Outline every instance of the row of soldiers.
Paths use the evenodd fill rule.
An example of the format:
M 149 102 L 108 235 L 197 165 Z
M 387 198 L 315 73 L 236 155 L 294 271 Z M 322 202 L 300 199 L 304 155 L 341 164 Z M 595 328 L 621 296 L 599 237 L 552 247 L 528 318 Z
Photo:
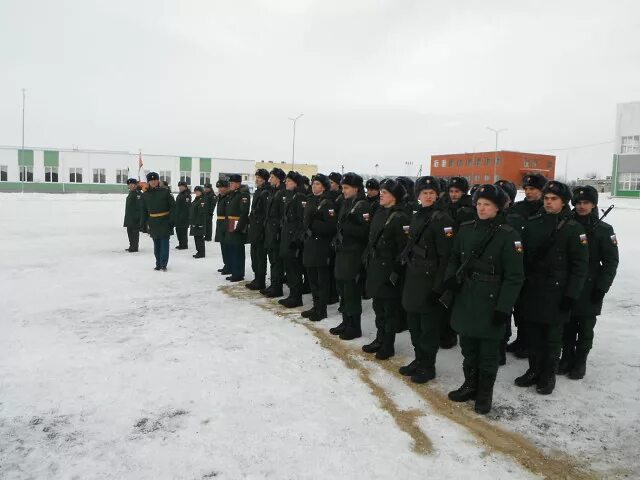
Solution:
M 366 182 L 356 173 L 316 175 L 308 182 L 297 172 L 257 170 L 256 189 L 251 203 L 238 175 L 218 184 L 216 239 L 221 243 L 224 265 L 220 270 L 232 283 L 244 279 L 244 244 L 250 243 L 254 279 L 245 286 L 269 298 L 284 297 L 283 285 L 288 285 L 288 295 L 278 301 L 284 308 L 302 307 L 305 292 L 311 293 L 312 305 L 300 314 L 313 322 L 327 318 L 327 305 L 338 302 L 342 320 L 329 331 L 346 341 L 361 337 L 362 299 L 371 298 L 375 314 L 376 338 L 361 348 L 382 361 L 394 356 L 395 335 L 408 328 L 416 357 L 399 371 L 421 385 L 434 378 L 437 350 L 455 345 L 459 334 L 463 358 L 464 383 L 448 395 L 453 402 L 474 399 L 476 411 L 484 414 L 491 410 L 494 383 L 499 365 L 504 362 L 507 348 L 529 359 L 529 369 L 514 381 L 520 387 L 536 386 L 538 394 L 552 394 L 557 372 L 578 380 L 585 375 L 587 354 L 591 348 L 596 317 L 600 314 L 603 298 L 614 280 L 618 263 L 617 239 L 611 226 L 598 217 L 598 193 L 593 187 L 579 187 L 572 192 L 568 186 L 536 174 L 524 177 L 525 200 L 515 202 L 517 187 L 506 180 L 470 188 L 465 177 L 455 177 L 446 182 L 431 176 L 421 177 L 414 183 L 406 177 Z M 507 347 L 513 315 L 518 333 L 516 341 Z M 141 222 L 152 221 L 158 209 L 147 207 Z M 267 264 L 270 271 L 270 285 L 266 286 Z

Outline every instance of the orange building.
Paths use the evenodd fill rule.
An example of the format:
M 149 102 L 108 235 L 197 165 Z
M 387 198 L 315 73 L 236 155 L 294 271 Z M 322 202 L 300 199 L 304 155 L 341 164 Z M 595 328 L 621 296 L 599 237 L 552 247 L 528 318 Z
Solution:
M 540 173 L 549 179 L 554 179 L 555 175 L 556 157 L 552 155 L 547 155 L 509 151 L 499 151 L 496 158 L 496 151 L 490 152 L 481 152 L 457 154 L 435 155 L 431 156 L 431 175 L 439 177 L 449 178 L 455 176 L 466 177 L 470 185 L 477 184 L 493 183 L 498 180 L 503 179 L 511 181 L 521 188 L 523 175 L 534 173 Z

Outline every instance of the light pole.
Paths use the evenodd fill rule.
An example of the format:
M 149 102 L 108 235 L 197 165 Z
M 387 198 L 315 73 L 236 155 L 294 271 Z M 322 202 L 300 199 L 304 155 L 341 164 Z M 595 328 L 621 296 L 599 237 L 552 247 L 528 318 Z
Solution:
M 493 181 L 490 183 L 495 183 L 493 182 L 497 181 L 496 176 L 497 169 L 498 151 L 498 137 L 500 133 L 505 131 L 507 130 L 506 128 L 502 129 L 495 129 L 491 127 L 485 127 L 489 130 L 495 133 L 495 151 L 494 166 Z
M 375 172 L 377 178 L 378 176 L 378 171 L 379 165 L 377 162 L 375 165 Z
M 24 159 L 25 137 L 25 110 L 26 94 L 26 90 L 24 87 L 22 90 L 22 146 L 20 154 L 20 162 L 19 168 L 24 169 L 22 177 L 22 193 L 24 193 L 24 183 L 26 180 L 27 173 L 27 169 L 24 165 Z
M 303 116 L 303 114 L 300 114 L 294 118 L 289 118 L 289 120 L 293 121 L 293 136 L 292 157 L 292 170 L 294 170 L 295 160 L 295 144 L 296 124 L 297 120 Z

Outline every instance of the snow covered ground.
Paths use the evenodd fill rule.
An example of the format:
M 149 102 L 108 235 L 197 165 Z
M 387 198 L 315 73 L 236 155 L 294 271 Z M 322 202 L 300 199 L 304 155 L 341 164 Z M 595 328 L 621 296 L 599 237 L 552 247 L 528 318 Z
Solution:
M 80 195 L 2 194 L 0 206 L 0 479 L 163 479 L 242 478 L 305 479 L 328 478 L 458 478 L 470 474 L 475 478 L 640 478 L 640 338 L 637 281 L 640 275 L 640 202 L 615 199 L 616 208 L 609 217 L 620 240 L 621 262 L 619 274 L 597 325 L 596 341 L 583 382 L 559 377 L 556 392 L 547 398 L 513 386 L 513 379 L 526 369 L 526 362 L 509 357 L 507 366 L 501 369 L 495 391 L 494 412 L 487 420 L 474 414 L 471 405 L 452 405 L 444 395 L 461 383 L 461 356 L 458 348 L 438 354 L 438 378 L 425 386 L 412 386 L 393 372 L 411 355 L 408 333 L 398 336 L 397 357 L 390 363 L 371 361 L 358 348 L 373 336 L 373 323 L 369 301 L 364 312 L 365 338 L 349 343 L 337 341 L 326 332 L 339 321 L 333 306 L 328 320 L 313 326 L 239 286 L 230 287 L 216 271 L 220 264 L 218 244 L 207 243 L 207 259 L 192 260 L 192 251 L 171 251 L 168 273 L 155 272 L 151 241 L 143 235 L 139 254 L 128 254 L 122 221 L 124 196 Z

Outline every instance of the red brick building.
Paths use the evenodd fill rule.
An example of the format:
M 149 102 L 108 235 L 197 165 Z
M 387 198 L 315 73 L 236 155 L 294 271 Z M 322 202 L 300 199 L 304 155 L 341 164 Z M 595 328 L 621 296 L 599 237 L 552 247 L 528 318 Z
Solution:
M 500 179 L 510 180 L 520 187 L 524 175 L 532 173 L 540 173 L 549 179 L 554 179 L 555 175 L 556 157 L 552 155 L 547 155 L 508 151 L 499 151 L 496 160 L 496 151 L 490 152 L 481 152 L 457 154 L 435 155 L 431 156 L 431 175 L 448 178 L 455 176 L 465 177 L 471 185 L 476 184 L 493 183 Z

